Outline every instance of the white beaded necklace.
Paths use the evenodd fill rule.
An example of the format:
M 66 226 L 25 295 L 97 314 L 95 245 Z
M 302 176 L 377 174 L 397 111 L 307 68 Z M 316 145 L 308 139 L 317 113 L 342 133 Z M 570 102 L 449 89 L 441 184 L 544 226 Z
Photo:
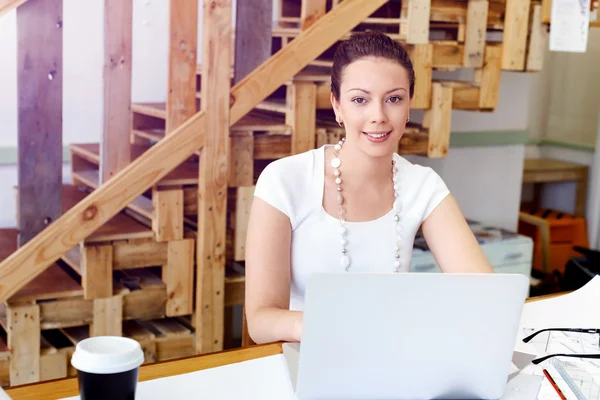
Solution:
M 345 200 L 342 193 L 342 189 L 341 185 L 342 181 L 340 168 L 341 162 L 339 156 L 339 152 L 344 144 L 345 138 L 342 138 L 334 147 L 334 157 L 331 161 L 331 165 L 334 170 L 335 182 L 337 186 L 337 200 L 340 226 L 341 242 L 341 257 L 340 262 L 347 272 L 350 268 L 351 262 L 347 247 L 348 243 L 347 237 L 348 231 L 346 225 L 345 215 L 346 211 L 343 205 Z M 396 228 L 396 242 L 394 252 L 394 261 L 393 266 L 395 272 L 399 272 L 401 264 L 400 253 L 400 249 L 402 226 L 400 223 L 400 212 L 402 207 L 399 197 L 398 177 L 397 170 L 396 161 L 392 160 L 392 177 L 395 199 L 393 207 L 395 212 L 393 218 Z

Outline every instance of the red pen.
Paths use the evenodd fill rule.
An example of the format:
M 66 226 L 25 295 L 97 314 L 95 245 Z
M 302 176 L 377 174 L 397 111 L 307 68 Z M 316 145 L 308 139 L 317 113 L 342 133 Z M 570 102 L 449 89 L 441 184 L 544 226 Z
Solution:
M 562 400 L 566 400 L 566 398 L 563 393 L 557 385 L 553 378 L 550 376 L 549 372 L 545 369 L 543 369 L 543 372 L 546 377 L 549 381 L 555 390 Z

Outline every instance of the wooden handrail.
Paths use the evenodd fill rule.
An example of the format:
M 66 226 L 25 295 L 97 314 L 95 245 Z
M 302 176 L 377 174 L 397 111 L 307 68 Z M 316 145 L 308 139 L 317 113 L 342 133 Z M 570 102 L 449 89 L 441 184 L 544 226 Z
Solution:
M 155 184 L 203 146 L 205 134 L 205 115 L 203 111 L 196 114 L 72 208 L 0 264 L 0 303 L 5 301 L 81 241 L 91 234 L 149 188 Z M 301 34 L 231 89 L 231 102 L 230 125 L 234 124 L 279 87 L 331 46 L 344 35 L 384 4 L 388 0 L 346 0 Z
M 28 0 L 0 0 L 0 17 L 18 7 L 27 1 Z

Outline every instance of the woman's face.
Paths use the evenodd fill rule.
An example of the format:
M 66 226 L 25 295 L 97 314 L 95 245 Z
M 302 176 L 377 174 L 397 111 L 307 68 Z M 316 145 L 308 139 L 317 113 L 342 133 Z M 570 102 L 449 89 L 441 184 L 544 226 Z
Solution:
M 331 99 L 337 119 L 343 122 L 346 132 L 346 141 L 347 145 L 357 146 L 360 150 L 369 155 L 375 157 L 385 156 L 395 151 L 398 143 L 404 132 L 409 112 L 410 99 L 409 92 L 410 85 L 407 70 L 397 62 L 384 58 L 369 57 L 357 60 L 348 65 L 344 69 L 341 77 L 339 102 L 332 94 Z

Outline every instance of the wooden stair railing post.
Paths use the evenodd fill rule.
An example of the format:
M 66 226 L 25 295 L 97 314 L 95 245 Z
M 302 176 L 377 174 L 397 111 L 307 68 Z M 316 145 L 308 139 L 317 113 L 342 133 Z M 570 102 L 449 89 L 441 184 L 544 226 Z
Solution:
M 169 27 L 169 57 L 165 128 L 165 135 L 168 135 L 197 112 L 196 99 L 196 85 L 198 13 L 198 0 L 181 1 L 177 0 L 170 0 Z M 158 241 L 183 240 L 183 219 L 184 213 L 183 188 L 170 188 L 167 192 L 156 187 L 153 191 L 154 215 L 153 221 L 153 230 Z
M 527 39 L 527 35 L 529 24 L 529 12 L 531 4 L 531 0 L 506 0 L 505 19 L 503 41 L 502 70 L 517 70 L 521 71 L 525 68 Z
M 17 71 L 18 99 L 18 178 L 19 194 L 18 199 L 19 245 L 25 244 L 61 216 L 62 155 L 63 43 L 62 14 L 63 0 L 31 0 L 17 8 L 18 67 Z
M 204 145 L 206 128 L 205 123 L 205 113 L 201 110 L 155 145 L 47 227 L 39 234 L 0 263 L 0 302 L 5 301 L 48 267 L 104 224 L 111 218 L 191 156 Z M 345 0 L 308 29 L 304 31 L 284 48 L 269 59 L 232 88 L 231 93 L 230 126 L 237 122 L 257 105 L 363 20 L 388 0 Z
M 236 1 L 236 15 L 234 49 L 235 57 L 233 83 L 235 84 L 240 81 L 269 58 L 272 53 L 272 16 L 273 0 L 257 0 L 253 1 Z M 230 205 L 235 199 L 236 207 L 234 227 L 227 227 L 233 230 L 233 261 L 243 258 L 243 245 L 245 241 L 245 229 L 237 223 L 237 205 L 243 193 L 254 190 L 254 134 L 251 130 L 247 132 L 237 132 L 230 136 L 230 146 L 228 184 L 229 188 L 227 201 Z M 233 313 L 233 307 L 226 307 L 224 311 L 224 331 L 223 348 L 233 345 L 233 316 L 237 314 Z M 233 192 L 236 196 L 228 196 Z
M 202 76 L 202 109 L 206 112 L 205 125 L 206 132 L 204 146 L 200 154 L 197 224 L 198 228 L 197 251 L 196 319 L 196 349 L 198 353 L 222 350 L 224 331 L 224 284 L 225 276 L 227 191 L 230 145 L 229 137 L 230 133 L 230 86 L 232 5 L 230 0 L 213 3 L 204 1 Z
M 128 165 L 131 161 L 131 147 L 129 136 L 132 124 L 131 99 L 132 59 L 132 34 L 133 0 L 104 0 L 104 47 L 103 96 L 104 104 L 103 131 L 100 152 L 100 182 L 105 182 Z

